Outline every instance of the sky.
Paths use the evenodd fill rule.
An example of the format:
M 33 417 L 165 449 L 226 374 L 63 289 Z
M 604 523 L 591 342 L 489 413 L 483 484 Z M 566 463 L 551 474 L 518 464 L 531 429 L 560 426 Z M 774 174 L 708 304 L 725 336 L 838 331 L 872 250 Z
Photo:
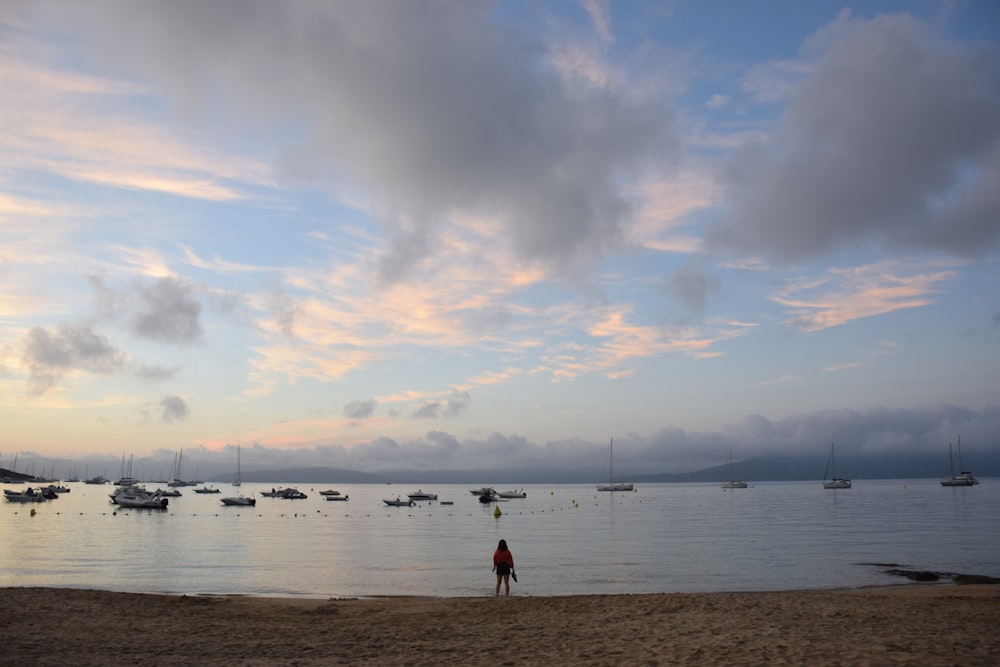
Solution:
M 555 467 L 604 470 L 613 438 L 615 468 L 635 472 L 681 472 L 765 453 L 824 454 L 832 441 L 842 455 L 941 451 L 960 436 L 966 451 L 997 449 L 1000 437 L 1000 4 L 990 1 L 890 2 L 522 0 L 216 0 L 197 2 L 0 0 L 0 462 L 131 456 L 233 463 L 238 444 L 246 467 L 321 465 L 365 471 Z

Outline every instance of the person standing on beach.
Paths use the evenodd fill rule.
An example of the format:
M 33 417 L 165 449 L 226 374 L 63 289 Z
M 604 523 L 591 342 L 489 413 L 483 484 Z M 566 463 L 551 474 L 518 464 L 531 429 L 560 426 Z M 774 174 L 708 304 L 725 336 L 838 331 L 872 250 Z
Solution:
M 505 540 L 501 539 L 493 556 L 493 569 L 496 573 L 496 596 L 499 596 L 501 582 L 503 582 L 505 589 L 505 594 L 509 596 L 510 585 L 509 580 L 510 575 L 514 570 L 514 563 L 512 555 Z

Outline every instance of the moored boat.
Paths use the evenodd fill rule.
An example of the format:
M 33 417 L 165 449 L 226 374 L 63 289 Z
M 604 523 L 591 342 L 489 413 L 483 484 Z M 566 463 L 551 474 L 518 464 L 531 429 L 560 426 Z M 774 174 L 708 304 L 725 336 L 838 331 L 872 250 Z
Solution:
M 438 496 L 436 494 L 424 492 L 418 489 L 419 491 L 408 494 L 408 498 L 412 501 L 424 501 L 437 500 Z
M 135 487 L 131 487 L 122 490 L 114 494 L 113 500 L 120 507 L 134 509 L 166 509 L 168 505 L 168 498 L 163 496 L 161 492 L 158 491 L 151 493 L 142 490 Z
M 256 502 L 254 497 L 236 496 L 234 497 L 229 497 L 221 498 L 222 504 L 226 506 L 255 506 Z
M 959 436 L 957 445 L 960 473 L 955 476 L 954 469 L 954 462 L 951 445 L 949 442 L 949 478 L 941 481 L 941 485 L 945 487 L 967 487 L 977 485 L 980 483 L 973 475 L 970 471 L 961 470 L 964 466 L 962 462 L 961 447 L 961 442 Z
M 411 506 L 415 505 L 414 501 L 408 499 L 403 501 L 399 496 L 395 499 L 383 499 L 383 502 L 388 506 Z
M 18 503 L 40 502 L 44 502 L 49 499 L 43 494 L 30 487 L 22 491 L 14 491 L 7 489 L 4 490 L 4 496 L 7 501 Z
M 832 443 L 826 473 L 825 471 L 823 485 L 825 489 L 849 489 L 853 486 L 851 480 L 847 478 L 840 478 L 836 476 L 834 449 L 834 444 Z M 826 474 L 831 474 L 828 480 Z
M 501 498 L 526 498 L 526 494 L 523 489 L 519 491 L 517 490 L 510 490 L 497 493 L 497 496 Z

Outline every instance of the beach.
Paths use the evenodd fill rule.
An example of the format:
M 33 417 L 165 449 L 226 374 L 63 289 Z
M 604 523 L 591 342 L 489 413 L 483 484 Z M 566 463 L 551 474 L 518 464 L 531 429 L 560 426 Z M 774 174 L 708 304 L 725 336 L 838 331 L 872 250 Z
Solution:
M 1000 585 L 909 584 L 900 586 L 854 590 L 741 593 L 679 593 L 628 595 L 327 599 L 142 594 L 59 588 L 3 588 L 0 597 L 0 664 L 149 665 L 606 665 L 625 663 L 640 665 L 992 665 L 1000 663 Z

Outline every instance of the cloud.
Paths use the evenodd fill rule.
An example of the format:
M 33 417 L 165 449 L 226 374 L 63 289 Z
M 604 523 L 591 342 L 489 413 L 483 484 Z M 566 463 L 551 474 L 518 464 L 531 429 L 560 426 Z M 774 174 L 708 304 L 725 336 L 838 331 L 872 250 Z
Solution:
M 101 374 L 110 374 L 123 368 L 127 362 L 127 356 L 109 342 L 107 338 L 89 327 L 65 324 L 54 331 L 41 327 L 34 327 L 28 331 L 23 349 L 23 358 L 30 371 L 29 391 L 34 394 L 43 394 L 68 372 L 80 370 Z
M 161 418 L 163 422 L 169 424 L 183 421 L 189 416 L 189 409 L 184 399 L 178 396 L 165 396 L 160 400 L 161 414 Z
M 290 156 L 296 173 L 309 173 L 312 164 L 322 165 L 319 175 L 338 174 L 334 191 L 349 183 L 365 190 L 390 237 L 378 265 L 384 281 L 398 281 L 438 248 L 438 233 L 459 213 L 490 215 L 503 225 L 497 240 L 509 244 L 521 261 L 572 274 L 620 243 L 621 230 L 632 210 L 620 188 L 621 178 L 650 160 L 661 159 L 674 145 L 675 118 L 659 99 L 630 89 L 610 91 L 561 78 L 547 63 L 548 50 L 543 40 L 492 21 L 490 4 L 459 0 L 430 3 L 395 2 L 279 3 L 260 1 L 138 5 L 108 0 L 75 15 L 76 25 L 92 25 L 101 53 L 140 70 L 145 75 L 166 85 L 183 108 L 197 110 L 219 103 L 230 105 L 246 123 L 293 121 L 303 132 Z M 599 29 L 608 26 L 601 2 L 586 6 Z
M 352 401 L 345 406 L 343 410 L 345 416 L 353 420 L 357 420 L 367 418 L 374 414 L 374 411 L 377 405 L 376 401 L 372 399 L 362 401 L 358 400 Z
M 131 324 L 133 332 L 142 337 L 169 343 L 190 343 L 198 341 L 203 333 L 199 318 L 202 305 L 192 296 L 193 291 L 190 285 L 181 279 L 165 278 L 149 283 L 135 283 L 134 288 L 137 299 L 137 309 L 133 315 Z
M 806 259 L 861 242 L 874 242 L 888 247 L 950 252 L 964 257 L 980 254 L 1000 241 L 1000 75 L 1000 53 L 993 47 L 959 45 L 932 34 L 926 25 L 909 15 L 881 16 L 871 20 L 855 20 L 847 12 L 815 34 L 804 46 L 804 58 L 815 61 L 805 78 L 790 85 L 784 119 L 769 141 L 751 143 L 734 157 L 723 176 L 729 188 L 726 213 L 708 229 L 709 246 L 792 260 Z
M 706 107 L 711 110 L 716 110 L 729 105 L 732 99 L 728 96 L 719 94 L 715 94 L 706 102 Z
M 471 405 L 471 393 L 463 391 L 453 391 L 448 400 L 444 402 L 438 401 L 429 401 L 422 404 L 414 413 L 414 418 L 424 418 L 435 419 L 439 417 L 455 417 L 466 411 Z
M 108 286 L 101 276 L 90 276 L 89 280 L 95 295 L 95 308 L 102 317 L 127 320 L 131 331 L 138 336 L 160 342 L 186 344 L 197 342 L 203 336 L 200 318 L 202 306 L 197 297 L 197 289 L 186 280 L 174 277 L 163 277 L 148 282 L 138 281 L 133 282 L 130 290 L 117 290 Z
M 669 280 L 667 284 L 668 291 L 679 298 L 686 308 L 699 316 L 703 314 L 707 303 L 708 295 L 719 290 L 720 284 L 718 280 L 714 275 L 699 270 L 691 266 L 685 266 L 676 272 Z
M 880 315 L 902 309 L 923 307 L 932 304 L 940 284 L 956 279 L 956 271 L 933 265 L 913 267 L 903 262 L 887 261 L 881 263 L 849 268 L 832 268 L 822 276 L 788 280 L 782 288 L 770 296 L 772 300 L 784 306 L 789 317 L 788 323 L 802 330 L 812 332 L 844 324 L 853 320 Z

